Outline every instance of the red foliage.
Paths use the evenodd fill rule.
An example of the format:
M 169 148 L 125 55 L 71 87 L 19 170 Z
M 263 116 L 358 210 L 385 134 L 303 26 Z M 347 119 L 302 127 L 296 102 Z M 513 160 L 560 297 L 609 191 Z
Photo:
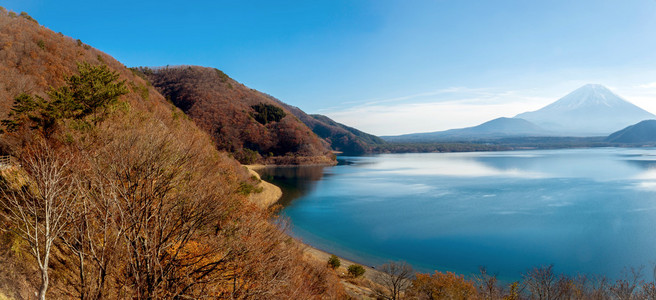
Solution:
M 263 156 L 271 156 L 319 157 L 324 161 L 329 150 L 325 144 L 304 124 L 283 107 L 286 116 L 279 121 L 262 124 L 253 118 L 254 110 L 252 106 L 266 104 L 282 107 L 282 105 L 264 94 L 249 88 L 230 78 L 222 72 L 216 69 L 193 66 L 180 66 L 151 69 L 141 68 L 143 73 L 159 91 L 191 117 L 202 129 L 211 134 L 219 149 L 238 153 L 245 148 L 259 152 Z

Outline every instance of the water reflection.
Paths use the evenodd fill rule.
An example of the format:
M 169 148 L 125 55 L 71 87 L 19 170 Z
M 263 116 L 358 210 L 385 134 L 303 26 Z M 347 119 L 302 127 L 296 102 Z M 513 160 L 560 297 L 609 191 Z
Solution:
M 656 234 L 651 230 L 656 224 L 656 151 L 652 149 L 573 149 L 478 153 L 400 154 L 369 157 L 348 157 L 336 167 L 305 167 L 268 169 L 260 171 L 264 179 L 283 187 L 285 208 L 283 212 L 293 222 L 292 234 L 317 247 L 369 265 L 376 265 L 389 259 L 407 261 L 426 273 L 434 269 L 457 271 L 462 273 L 475 272 L 480 265 L 486 265 L 493 271 L 512 279 L 531 266 L 553 263 L 564 272 L 586 272 L 615 275 L 625 267 L 651 263 L 656 258 L 652 252 L 656 245 Z
M 532 170 L 524 166 L 507 163 L 502 163 L 498 164 L 491 161 L 479 160 L 478 156 L 468 153 L 452 153 L 435 155 L 433 152 L 426 154 L 405 154 L 400 156 L 388 155 L 380 156 L 376 164 L 371 166 L 371 170 L 376 173 L 383 172 L 389 174 L 393 174 L 405 176 L 414 176 L 418 175 L 429 176 L 481 177 L 500 176 L 508 177 L 539 178 L 546 177 L 540 170 Z
M 374 165 L 368 166 L 371 171 L 376 173 L 381 172 L 406 176 L 416 176 L 481 177 L 532 178 L 536 179 L 545 178 L 588 178 L 600 181 L 620 180 L 632 177 L 634 173 L 656 168 L 656 157 L 649 156 L 644 154 L 620 154 L 614 149 L 602 149 L 597 151 L 594 156 L 589 154 L 590 149 L 572 149 L 568 150 L 546 150 L 478 153 L 446 153 L 437 155 L 427 154 L 381 155 Z
M 277 203 L 285 206 L 289 205 L 294 200 L 300 198 L 308 194 L 315 188 L 317 181 L 321 180 L 324 176 L 329 176 L 329 174 L 324 174 L 324 170 L 325 166 L 284 166 L 280 167 L 267 167 L 256 171 L 260 175 L 263 181 L 264 180 L 280 187 L 283 193 L 282 197 Z

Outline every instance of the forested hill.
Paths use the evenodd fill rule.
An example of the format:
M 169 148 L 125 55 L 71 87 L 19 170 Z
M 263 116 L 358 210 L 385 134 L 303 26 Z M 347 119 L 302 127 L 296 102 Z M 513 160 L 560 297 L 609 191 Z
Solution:
M 302 249 L 281 230 L 271 214 L 248 202 L 247 197 L 256 183 L 234 159 L 216 149 L 210 137 L 144 80 L 110 56 L 79 41 L 54 32 L 40 25 L 26 13 L 19 14 L 0 8 L 0 118 L 2 125 L 0 136 L 1 153 L 12 157 L 0 167 L 0 299 L 51 299 L 200 299 L 297 299 L 340 298 L 342 291 L 335 273 L 324 267 L 304 260 Z M 264 123 L 280 115 L 265 115 Z
M 266 95 L 243 85 L 217 69 L 195 66 L 179 66 L 175 67 L 143 68 L 138 69 L 163 95 L 193 119 L 200 127 L 211 135 L 219 149 L 231 152 L 243 163 L 263 162 L 276 164 L 335 163 L 334 157 L 330 151 L 329 145 L 322 140 L 280 103 Z
M 633 125 L 629 126 L 610 135 L 605 139 L 605 142 L 637 146 L 635 145 L 652 145 L 656 144 L 656 120 L 645 120 Z
M 297 107 L 286 104 L 281 101 L 270 96 L 271 99 L 279 103 L 293 114 L 309 127 L 312 131 L 327 142 L 333 150 L 341 152 L 345 155 L 358 155 L 371 153 L 374 147 L 386 143 L 383 139 L 337 122 L 324 115 L 313 114 L 309 115 Z

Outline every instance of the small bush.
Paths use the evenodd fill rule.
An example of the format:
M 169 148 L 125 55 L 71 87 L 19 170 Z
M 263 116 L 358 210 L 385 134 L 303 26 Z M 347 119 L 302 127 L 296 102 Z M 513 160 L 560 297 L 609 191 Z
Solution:
M 356 278 L 357 278 L 361 276 L 365 273 L 365 270 L 363 266 L 355 264 L 356 265 L 350 265 L 348 268 L 348 274 L 353 277 Z
M 254 193 L 260 193 L 264 190 L 263 189 L 262 187 L 257 187 L 249 183 L 243 182 L 242 181 L 239 185 L 237 192 L 240 194 L 244 195 L 248 195 Z
M 254 175 L 253 175 L 249 178 L 253 181 L 257 183 L 260 183 L 262 180 L 256 176 Z
M 25 12 L 21 12 L 20 15 L 22 17 L 30 21 L 38 24 L 39 23 Z
M 47 49 L 46 48 L 45 42 L 43 40 L 39 40 L 38 42 L 37 40 L 37 45 L 43 50 Z
M 149 90 L 147 86 L 139 84 L 131 83 L 130 84 L 131 90 L 139 95 L 144 100 L 149 100 Z
M 331 255 L 327 262 L 328 267 L 329 267 L 334 270 L 335 269 L 337 269 L 341 264 L 341 262 L 339 258 L 335 255 Z
M 234 158 L 240 162 L 242 164 L 248 165 L 249 164 L 253 164 L 257 162 L 258 158 L 258 153 L 259 152 L 244 148 L 239 151 L 234 153 Z

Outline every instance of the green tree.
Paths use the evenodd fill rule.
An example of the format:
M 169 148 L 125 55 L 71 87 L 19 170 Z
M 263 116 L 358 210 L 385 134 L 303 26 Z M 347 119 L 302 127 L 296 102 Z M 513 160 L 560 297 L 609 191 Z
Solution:
M 348 274 L 355 278 L 362 276 L 365 272 L 365 271 L 364 267 L 360 265 L 354 264 L 355 265 L 350 265 L 348 268 Z
M 331 255 L 327 262 L 328 267 L 329 267 L 334 270 L 335 269 L 337 269 L 341 264 L 341 262 L 339 258 L 335 255 Z
M 88 116 L 92 116 L 91 121 L 95 124 L 106 117 L 108 106 L 116 102 L 118 97 L 128 92 L 124 81 L 118 81 L 119 75 L 104 65 L 98 66 L 93 66 L 87 63 L 78 63 L 79 75 L 73 75 L 65 79 L 67 85 L 57 88 L 51 88 L 48 94 L 49 100 L 37 95 L 29 95 L 24 93 L 15 98 L 9 117 L 1 122 L 9 132 L 15 131 L 27 122 L 31 129 L 41 130 L 45 137 L 50 136 L 56 127 L 58 120 L 71 118 L 84 119 Z
M 103 120 L 106 115 L 107 107 L 117 101 L 118 97 L 127 93 L 128 91 L 125 85 L 125 80 L 118 82 L 119 74 L 109 69 L 106 65 L 94 66 L 84 62 L 78 64 L 79 75 L 74 75 L 66 78 L 66 85 L 57 89 L 52 90 L 49 94 L 51 101 L 62 103 L 67 113 L 66 117 L 81 119 L 91 115 L 94 123 Z
M 34 96 L 23 93 L 16 98 L 9 114 L 10 119 L 1 120 L 3 124 L 8 132 L 13 132 L 19 129 L 24 123 L 29 122 L 31 129 L 36 129 L 41 130 L 46 137 L 50 135 L 54 129 L 57 121 L 61 116 L 61 109 L 58 104 L 47 100 L 37 95 Z
M 257 112 L 253 116 L 255 120 L 264 125 L 273 122 L 278 122 L 287 115 L 284 110 L 279 107 L 269 104 L 261 103 L 256 105 L 250 106 Z

